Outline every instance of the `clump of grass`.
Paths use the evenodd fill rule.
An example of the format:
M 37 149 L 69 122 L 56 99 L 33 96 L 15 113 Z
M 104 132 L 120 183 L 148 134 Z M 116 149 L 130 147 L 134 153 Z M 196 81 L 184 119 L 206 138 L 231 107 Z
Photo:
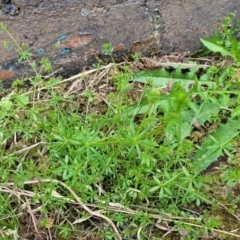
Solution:
M 15 82 L 10 92 L 2 96 L 0 103 L 0 177 L 1 181 L 0 190 L 0 228 L 2 236 L 6 239 L 30 238 L 32 236 L 43 236 L 43 232 L 52 238 L 74 239 L 80 236 L 84 238 L 89 236 L 101 239 L 159 239 L 168 235 L 182 239 L 196 239 L 215 236 L 223 238 L 239 237 L 239 233 L 231 231 L 240 222 L 237 210 L 239 203 L 239 165 L 238 158 L 239 128 L 239 82 L 237 78 L 238 69 L 234 66 L 225 68 L 210 66 L 203 70 L 198 68 L 198 62 L 184 71 L 177 64 L 170 74 L 166 69 L 133 73 L 139 64 L 143 64 L 143 59 L 137 59 L 132 63 L 110 64 L 106 66 L 98 64 L 96 68 L 63 80 L 51 77 L 47 81 L 37 74 L 37 82 L 31 89 L 21 89 L 21 81 Z M 46 58 L 40 63 L 51 72 L 51 64 Z M 221 227 L 225 222 L 226 217 L 232 221 L 232 226 Z M 26 234 L 25 224 L 29 227 Z

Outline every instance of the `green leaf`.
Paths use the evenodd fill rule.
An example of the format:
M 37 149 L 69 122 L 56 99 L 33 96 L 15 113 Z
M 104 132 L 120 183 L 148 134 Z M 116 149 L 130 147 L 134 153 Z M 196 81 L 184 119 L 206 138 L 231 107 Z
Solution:
M 23 105 L 27 105 L 29 102 L 29 97 L 24 95 L 18 95 L 20 96 L 16 96 L 16 100 L 21 104 Z
M 182 170 L 186 177 L 189 177 L 190 175 L 186 168 L 183 166 L 182 165 Z
M 220 109 L 219 105 L 213 102 L 207 102 L 205 101 L 199 108 L 196 114 L 196 116 L 195 118 L 198 123 L 203 126 L 204 125 L 206 121 L 211 121 L 212 116 L 217 115 L 219 113 Z
M 196 58 L 199 57 L 205 56 L 209 54 L 210 52 L 211 54 L 211 50 L 205 46 L 204 47 L 204 48 L 200 50 L 195 53 L 194 53 L 192 57 Z M 218 31 L 214 31 L 214 34 L 212 39 L 216 42 L 219 41 L 223 40 L 222 39 L 222 37 L 221 37 L 219 32 Z
M 231 48 L 232 54 L 236 61 L 239 62 L 240 60 L 239 48 L 237 39 L 236 38 L 232 38 L 231 41 Z
M 126 111 L 127 115 L 130 116 L 136 115 L 139 114 L 152 113 L 156 113 L 156 112 L 160 105 L 162 107 L 167 105 L 168 104 L 168 100 L 166 99 L 161 99 L 155 102 L 150 105 L 148 101 L 144 101 L 140 104 L 129 107 Z
M 20 51 L 19 54 L 19 60 L 18 61 L 19 63 L 28 59 L 28 58 L 32 56 L 32 53 L 27 49 Z
M 157 183 L 161 185 L 161 183 L 159 179 L 155 176 L 153 176 L 153 178 Z
M 195 164 L 196 170 L 199 173 L 204 170 L 208 167 L 220 157 L 224 148 L 231 147 L 230 144 L 231 140 L 238 136 L 239 134 L 240 125 L 240 121 L 236 120 L 237 121 L 229 120 L 225 125 L 221 125 L 217 131 L 212 134 L 212 135 L 207 137 L 207 138 L 196 153 L 193 160 L 194 164 Z
M 9 111 L 12 107 L 13 104 L 11 100 L 5 99 L 4 100 L 0 102 L 0 110 L 3 109 L 7 111 Z
M 211 50 L 211 51 L 215 53 L 217 52 L 221 53 L 222 56 L 229 56 L 233 57 L 233 55 L 224 47 L 216 43 L 218 42 L 215 40 L 210 39 L 206 38 L 202 38 L 200 39 L 201 41 L 204 45 L 206 47 Z
M 161 186 L 154 186 L 153 188 L 152 186 L 149 190 L 149 192 L 153 192 L 157 191 L 160 187 Z
M 234 109 L 233 110 L 231 114 L 232 117 L 236 117 L 236 116 L 240 115 L 240 105 L 238 106 Z
M 174 72 L 170 73 L 168 72 L 163 68 L 160 70 L 148 70 L 136 72 L 136 73 L 132 75 L 132 80 L 138 82 L 147 83 L 151 82 L 153 85 L 158 86 L 166 86 L 170 83 L 179 83 L 183 86 L 185 90 L 189 90 L 189 85 L 193 85 L 197 84 L 198 86 L 199 87 L 203 85 L 207 85 L 208 87 L 212 88 L 217 85 L 216 84 L 216 83 L 209 81 L 201 81 L 197 80 L 197 78 L 192 76 L 191 74 L 185 74 L 181 73 L 181 69 L 177 68 Z
M 167 193 L 168 193 L 169 196 L 172 196 L 173 195 L 170 189 L 171 188 L 164 187 L 164 191 Z

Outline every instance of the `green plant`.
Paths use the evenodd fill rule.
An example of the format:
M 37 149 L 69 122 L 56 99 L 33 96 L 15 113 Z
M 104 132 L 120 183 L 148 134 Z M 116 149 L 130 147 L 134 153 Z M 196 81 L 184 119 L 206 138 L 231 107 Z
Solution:
M 6 33 L 10 38 L 12 42 L 16 47 L 15 50 L 18 52 L 19 56 L 19 62 L 26 61 L 26 60 L 31 64 L 29 65 L 33 66 L 30 60 L 29 59 L 30 56 L 32 55 L 27 46 L 25 43 L 19 44 L 16 41 L 10 32 L 9 32 L 6 24 L 0 23 L 0 33 Z M 10 48 L 12 49 L 13 47 L 10 43 L 9 41 L 4 41 L 4 47 L 9 49 Z M 33 68 L 34 70 L 34 67 Z
M 112 44 L 110 43 L 106 43 L 104 44 L 103 44 L 102 48 L 102 52 L 107 55 L 111 55 L 114 48 Z
M 2 23 L 0 23 L 0 35 L 1 33 L 5 33 L 9 36 L 10 40 L 11 41 L 4 41 L 4 47 L 7 49 L 13 49 L 19 54 L 18 61 L 20 63 L 24 61 L 27 61 L 28 63 L 34 71 L 37 79 L 41 76 L 43 70 L 44 71 L 47 73 L 49 73 L 52 71 L 52 67 L 51 62 L 48 58 L 44 57 L 40 60 L 40 65 L 41 65 L 39 70 L 38 72 L 37 67 L 34 61 L 31 60 L 32 53 L 31 52 L 28 46 L 24 43 L 18 44 L 14 37 L 9 31 L 6 24 Z
M 237 37 L 238 30 L 239 32 L 240 26 L 238 22 L 237 27 L 233 28 L 233 19 L 236 18 L 236 13 L 232 13 L 231 16 L 225 17 L 224 22 L 222 26 L 220 33 L 216 32 L 213 39 L 207 38 L 202 38 L 201 41 L 204 45 L 207 48 L 212 52 L 217 53 L 215 52 L 221 53 L 222 56 L 229 56 L 233 58 L 236 62 L 236 64 L 239 64 L 240 60 L 239 50 L 240 44 L 238 41 Z

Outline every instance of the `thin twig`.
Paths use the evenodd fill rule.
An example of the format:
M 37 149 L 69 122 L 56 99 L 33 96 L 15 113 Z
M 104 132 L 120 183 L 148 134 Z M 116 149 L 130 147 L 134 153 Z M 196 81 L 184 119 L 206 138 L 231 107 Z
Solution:
M 29 184 L 49 183 L 56 183 L 61 185 L 69 191 L 74 197 L 80 206 L 85 210 L 92 216 L 98 217 L 105 220 L 111 225 L 115 232 L 119 240 L 122 240 L 122 238 L 117 228 L 114 223 L 113 223 L 111 219 L 110 219 L 104 215 L 100 214 L 102 213 L 92 211 L 91 209 L 84 204 L 80 197 L 78 197 L 76 193 L 68 186 L 64 183 L 55 179 L 44 179 L 40 181 L 38 180 L 26 181 L 23 183 L 24 185 Z M 14 186 L 14 183 L 8 183 L 4 186 Z
M 18 154 L 23 153 L 23 152 L 31 150 L 33 148 L 37 147 L 39 145 L 43 145 L 48 143 L 46 142 L 39 142 L 37 143 L 32 145 L 19 150 L 14 153 Z
M 27 208 L 30 215 L 32 219 L 32 222 L 37 233 L 39 234 L 38 228 L 36 222 L 36 218 L 33 213 L 30 205 L 28 201 L 29 200 L 26 200 Z
M 42 77 L 45 79 L 47 79 L 59 72 L 62 71 L 62 68 L 60 68 L 50 74 Z
M 88 71 L 80 73 L 69 78 L 65 79 L 64 80 L 59 83 L 62 83 L 72 81 L 80 77 L 82 77 L 86 75 L 88 75 L 97 71 L 102 70 L 108 68 L 109 68 L 115 64 L 111 63 L 107 65 L 102 67 L 99 69 L 92 69 Z
M 100 211 L 93 211 L 88 207 L 98 207 L 97 205 L 93 204 L 84 204 L 81 199 L 76 194 L 72 189 L 62 182 L 54 179 L 53 180 L 49 179 L 44 179 L 40 181 L 36 180 L 23 182 L 26 184 L 49 183 L 53 182 L 57 183 L 61 185 L 67 189 L 73 195 L 77 202 L 76 202 L 57 193 L 52 194 L 53 197 L 64 199 L 74 204 L 78 204 L 92 216 L 98 217 L 103 219 L 107 221 L 113 228 L 119 240 L 121 240 L 122 239 L 120 234 L 115 225 L 109 218 L 101 214 Z M 149 216 L 154 219 L 170 222 L 179 222 L 183 220 L 199 220 L 199 218 L 190 218 L 192 217 L 186 218 L 187 217 L 161 216 L 163 215 L 149 213 Z M 139 211 L 128 208 L 118 203 L 109 203 L 108 208 L 110 210 L 115 212 L 119 212 L 127 214 L 134 215 L 139 214 Z M 28 193 L 25 193 L 21 192 L 17 194 L 13 191 L 6 188 L 6 186 L 14 186 L 14 183 L 6 183 L 1 189 L 1 184 L 0 187 L 0 192 L 8 192 L 13 194 L 17 196 L 22 195 L 31 196 L 30 191 L 25 191 Z M 216 229 L 212 229 L 212 231 L 227 235 L 236 237 L 240 238 L 240 235 L 229 232 L 222 230 Z M 180 222 L 186 225 L 200 228 L 204 228 L 204 226 L 197 224 L 186 222 Z M 32 193 L 32 196 L 34 196 L 34 193 Z M 79 221 L 75 221 L 76 224 Z
M 159 66 L 164 67 L 171 67 L 175 68 L 180 67 L 182 69 L 190 69 L 196 67 L 200 68 L 205 69 L 210 67 L 210 65 L 205 64 L 185 63 L 181 63 L 167 62 L 163 62 L 157 61 L 153 59 L 145 57 L 142 59 L 152 63 L 157 67 Z
M 96 69 L 92 69 L 84 72 L 79 73 L 71 77 L 58 82 L 51 85 L 52 86 L 41 87 L 43 88 L 38 88 L 37 91 L 41 91 L 51 87 L 52 88 L 57 85 L 59 85 L 63 83 L 69 82 L 74 80 L 85 76 L 101 70 L 107 69 L 114 65 L 114 63 L 111 63 L 109 64 Z M 23 94 L 24 95 L 28 95 L 32 93 L 34 91 L 32 90 L 29 91 Z

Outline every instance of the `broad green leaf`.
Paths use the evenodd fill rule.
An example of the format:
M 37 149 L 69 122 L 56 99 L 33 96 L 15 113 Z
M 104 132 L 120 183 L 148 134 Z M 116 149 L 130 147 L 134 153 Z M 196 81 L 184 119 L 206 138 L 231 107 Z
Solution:
M 204 125 L 206 121 L 211 121 L 212 116 L 217 115 L 219 113 L 220 109 L 219 105 L 213 102 L 204 102 L 199 108 L 196 113 L 195 118 L 198 123 L 203 126 Z
M 233 110 L 231 114 L 232 117 L 236 117 L 236 116 L 240 115 L 240 105 L 238 106 L 234 109 Z
M 145 83 L 149 83 L 149 82 L 156 86 L 166 86 L 170 83 L 174 84 L 175 83 L 179 83 L 183 86 L 185 90 L 188 90 L 190 85 L 194 85 L 197 84 L 199 88 L 202 85 L 206 85 L 211 88 L 212 88 L 217 85 L 216 84 L 216 83 L 209 81 L 199 81 L 195 76 L 195 79 L 192 75 L 188 74 L 183 74 L 181 73 L 181 69 L 177 68 L 173 73 L 168 73 L 165 69 L 157 70 L 148 70 L 136 72 L 136 73 L 132 75 L 132 80 L 135 81 Z M 191 76 L 192 78 L 189 77 Z
M 161 109 L 163 109 L 161 108 L 168 106 L 169 102 L 167 99 L 161 99 L 151 104 L 151 107 L 150 104 L 146 101 L 145 101 L 137 105 L 133 106 L 130 107 L 126 112 L 128 116 L 133 116 L 133 115 L 149 113 L 149 114 L 154 113 L 156 113 L 160 105 Z
M 200 39 L 201 41 L 204 45 L 206 47 L 212 51 L 213 52 L 217 52 L 221 53 L 222 56 L 229 56 L 233 57 L 232 53 L 225 48 L 226 47 L 220 46 L 221 45 L 217 44 L 217 41 L 210 39 L 206 38 L 202 38 Z
M 237 39 L 236 38 L 232 38 L 231 43 L 231 48 L 232 54 L 236 61 L 239 62 L 240 60 L 239 48 Z
M 9 111 L 12 107 L 13 104 L 11 100 L 6 99 L 6 100 L 0 102 L 0 110 L 3 109 L 7 111 Z
M 224 125 L 221 125 L 218 130 L 214 132 L 210 137 L 209 135 L 196 153 L 194 157 L 193 162 L 195 164 L 196 170 L 199 173 L 206 169 L 208 167 L 214 162 L 218 160 L 218 159 L 222 154 L 224 148 L 231 148 L 230 141 L 239 135 L 240 125 L 240 121 L 238 120 L 234 121 L 230 120 Z
M 183 76 L 181 67 L 177 67 L 173 73 L 171 74 L 171 78 L 176 79 L 181 79 L 185 76 Z M 188 78 L 186 77 L 185 77 L 186 79 Z M 192 78 L 193 80 L 195 79 L 193 78 Z
M 191 68 L 190 70 L 186 75 L 187 78 L 192 79 L 196 78 L 198 70 L 199 70 L 198 66 Z
M 221 107 L 225 108 L 229 108 L 227 107 L 230 106 L 230 98 L 229 94 L 226 94 L 222 93 L 219 97 L 219 102 Z
M 16 100 L 21 104 L 23 105 L 27 105 L 29 102 L 29 97 L 24 95 L 18 95 L 20 96 L 16 96 Z
M 195 58 L 205 56 L 209 54 L 210 52 L 211 54 L 211 50 L 205 46 L 204 47 L 204 48 L 198 51 L 191 56 Z M 212 39 L 216 42 L 219 41 L 223 40 L 222 39 L 222 37 L 221 37 L 219 32 L 218 31 L 214 31 L 214 34 Z

